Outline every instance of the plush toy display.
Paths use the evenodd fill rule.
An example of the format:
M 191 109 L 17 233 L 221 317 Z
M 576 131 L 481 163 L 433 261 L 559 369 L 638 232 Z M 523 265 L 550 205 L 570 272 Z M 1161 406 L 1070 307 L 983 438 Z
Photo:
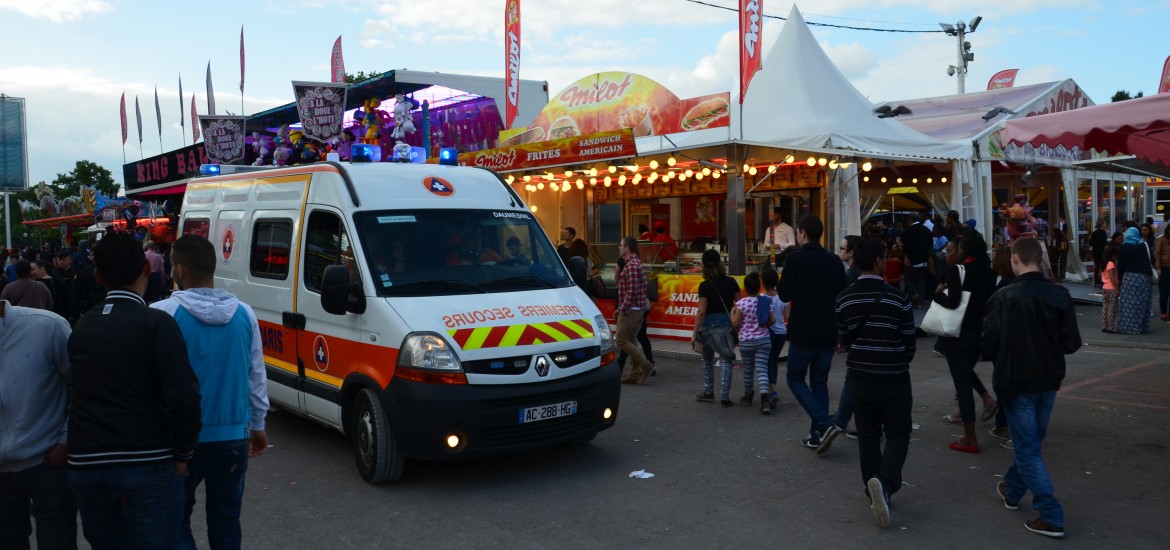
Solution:
M 392 134 L 393 139 L 401 141 L 408 135 L 416 131 L 412 118 L 412 111 L 419 106 L 412 99 L 406 97 L 402 94 L 395 95 L 395 104 L 393 111 L 395 127 Z
M 1010 205 L 1003 203 L 998 211 L 1005 219 L 1005 228 L 1007 232 L 1008 244 L 1019 238 L 1037 238 L 1035 230 L 1036 220 L 1032 214 L 1032 208 L 1028 203 L 1026 194 L 1017 194 L 1014 198 L 1016 202 Z
M 381 103 L 381 99 L 377 97 L 371 97 L 364 102 L 364 116 L 362 121 L 366 129 L 362 142 L 368 144 L 378 144 L 381 136 L 381 120 L 383 112 L 378 109 Z

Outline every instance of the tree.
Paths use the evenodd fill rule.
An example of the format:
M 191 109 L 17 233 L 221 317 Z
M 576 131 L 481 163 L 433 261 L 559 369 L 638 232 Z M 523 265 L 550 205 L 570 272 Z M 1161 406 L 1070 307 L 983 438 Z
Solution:
M 74 170 L 65 174 L 59 174 L 49 186 L 53 189 L 58 200 L 68 197 L 79 196 L 81 186 L 94 186 L 98 192 L 110 197 L 116 197 L 121 186 L 113 181 L 112 174 L 109 170 L 90 161 L 81 160 L 76 162 Z
M 1132 95 L 1126 90 L 1119 90 L 1111 97 L 1111 102 L 1117 102 L 1126 100 L 1139 98 L 1143 97 L 1143 91 L 1137 91 L 1136 95 Z
M 377 71 L 372 71 L 368 74 L 363 71 L 360 71 L 355 74 L 346 73 L 345 77 L 348 84 L 352 84 L 366 80 L 376 78 L 382 75 L 384 73 Z

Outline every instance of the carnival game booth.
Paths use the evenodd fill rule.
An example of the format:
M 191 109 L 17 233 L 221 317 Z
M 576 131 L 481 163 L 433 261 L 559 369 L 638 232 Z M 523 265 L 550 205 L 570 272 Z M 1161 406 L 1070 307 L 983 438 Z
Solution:
M 533 209 L 542 226 L 554 236 L 560 226 L 573 226 L 592 243 L 604 275 L 612 274 L 618 240 L 625 235 L 638 235 L 639 220 L 663 221 L 680 251 L 676 258 L 664 259 L 654 246 L 648 255 L 654 303 L 649 316 L 649 332 L 659 337 L 690 338 L 701 277 L 698 258 L 708 246 L 720 249 L 732 275 L 740 276 L 763 265 L 767 257 L 758 249 L 772 205 L 783 207 L 791 224 L 803 213 L 816 213 L 826 220 L 825 244 L 832 246 L 846 234 L 860 232 L 861 218 L 858 177 L 879 166 L 945 165 L 972 157 L 972 145 L 932 139 L 878 113 L 829 60 L 794 7 L 740 106 L 728 93 L 663 103 L 626 73 L 599 73 L 557 94 L 533 124 L 502 136 L 530 149 L 503 149 L 460 157 L 460 162 L 501 170 Z M 566 150 L 548 152 L 537 138 L 572 139 L 585 149 L 608 148 L 609 159 L 566 157 Z M 552 156 L 550 166 L 535 168 L 511 163 L 538 160 Z M 577 114 L 570 108 L 591 101 L 599 108 Z M 597 300 L 603 311 L 613 311 L 612 299 Z

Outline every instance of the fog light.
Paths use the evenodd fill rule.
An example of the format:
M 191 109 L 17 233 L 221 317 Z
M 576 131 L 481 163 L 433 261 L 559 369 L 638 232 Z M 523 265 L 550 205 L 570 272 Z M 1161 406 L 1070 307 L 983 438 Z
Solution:
M 449 434 L 446 439 L 446 442 L 449 448 L 454 449 L 460 446 L 461 440 L 458 434 Z
M 603 418 L 604 420 L 608 420 L 612 418 L 613 414 L 612 408 L 606 407 L 603 412 Z

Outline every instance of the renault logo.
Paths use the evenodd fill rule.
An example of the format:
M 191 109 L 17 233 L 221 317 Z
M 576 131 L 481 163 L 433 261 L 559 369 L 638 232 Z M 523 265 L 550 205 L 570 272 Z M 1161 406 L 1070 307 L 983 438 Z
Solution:
M 549 372 L 549 364 L 546 358 L 542 356 L 537 358 L 536 365 L 536 371 L 539 377 L 546 377 Z

